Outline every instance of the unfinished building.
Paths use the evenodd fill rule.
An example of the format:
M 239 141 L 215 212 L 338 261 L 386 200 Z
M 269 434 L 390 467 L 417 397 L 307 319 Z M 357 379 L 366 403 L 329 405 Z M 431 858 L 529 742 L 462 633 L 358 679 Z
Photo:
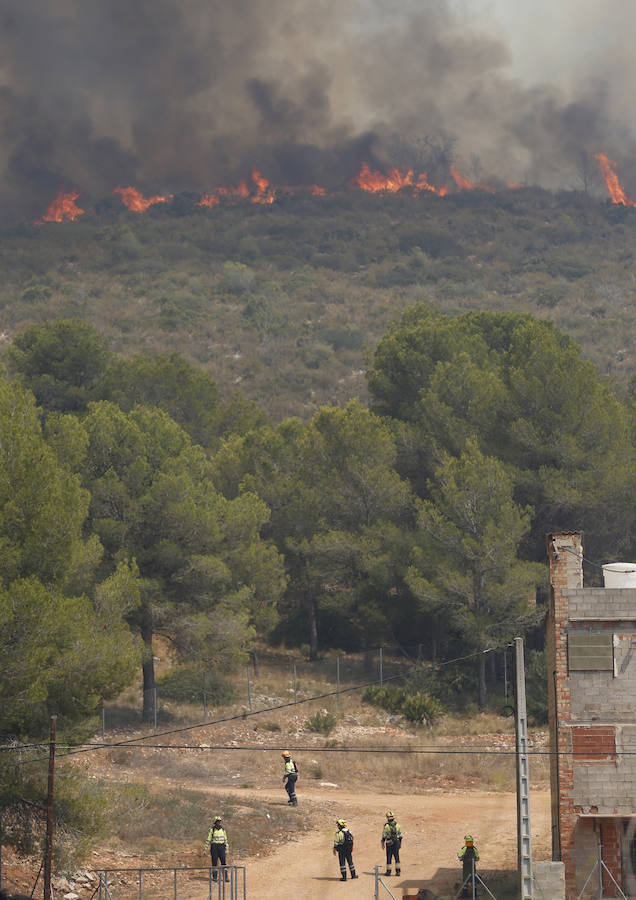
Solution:
M 551 592 L 547 620 L 547 651 L 549 718 L 551 749 L 552 840 L 553 860 L 563 860 L 567 899 L 577 898 L 597 861 L 601 847 L 602 860 L 611 875 L 601 866 L 604 897 L 620 896 L 614 880 L 626 894 L 636 895 L 636 722 L 636 587 L 613 587 L 606 572 L 605 587 L 583 588 L 583 535 L 579 532 L 548 535 Z M 636 583 L 636 565 L 620 583 Z M 598 870 L 591 879 L 598 895 L 599 878 Z

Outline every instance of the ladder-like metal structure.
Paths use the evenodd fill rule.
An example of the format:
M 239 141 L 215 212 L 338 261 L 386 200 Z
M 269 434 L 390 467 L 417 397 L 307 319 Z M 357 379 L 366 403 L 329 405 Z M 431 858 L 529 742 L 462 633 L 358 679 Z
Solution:
M 529 777 L 528 726 L 526 705 L 524 651 L 522 638 L 515 638 L 516 709 L 517 763 L 518 842 L 521 900 L 534 900 L 534 887 L 532 867 L 532 846 L 529 796 L 530 792 Z

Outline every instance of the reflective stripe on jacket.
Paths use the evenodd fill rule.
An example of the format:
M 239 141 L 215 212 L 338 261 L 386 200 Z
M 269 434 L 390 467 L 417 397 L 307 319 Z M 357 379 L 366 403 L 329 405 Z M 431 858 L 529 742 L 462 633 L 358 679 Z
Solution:
M 206 843 L 212 844 L 220 844 L 228 846 L 228 841 L 226 832 L 224 828 L 212 826 L 209 831 Z
M 335 834 L 334 839 L 334 849 L 338 850 L 340 849 L 344 849 L 345 845 L 345 832 L 349 832 L 348 828 L 343 829 L 338 829 Z
M 387 822 L 383 828 L 382 839 L 387 843 L 399 842 L 403 837 L 400 825 L 396 822 L 393 826 Z

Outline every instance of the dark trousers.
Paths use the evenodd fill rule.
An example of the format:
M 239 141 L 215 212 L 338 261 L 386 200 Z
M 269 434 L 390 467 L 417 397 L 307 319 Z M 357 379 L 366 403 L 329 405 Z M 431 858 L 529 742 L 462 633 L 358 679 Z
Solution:
M 285 788 L 289 796 L 289 800 L 288 802 L 296 804 L 297 802 L 297 798 L 295 790 L 295 786 L 297 779 L 297 774 L 290 774 L 286 776 Z
M 211 860 L 213 868 L 219 865 L 226 866 L 226 848 L 225 844 L 215 844 L 213 842 L 210 846 Z M 217 872 L 213 871 L 213 880 L 217 881 Z
M 400 841 L 393 843 L 386 842 L 385 846 L 386 854 L 386 862 L 387 870 L 391 869 L 391 862 L 394 858 L 396 866 L 396 873 L 400 875 L 400 857 L 399 859 Z
M 346 878 L 346 865 L 348 864 L 351 875 L 355 876 L 355 866 L 352 859 L 352 852 L 351 848 L 338 848 L 339 868 L 340 866 L 341 877 Z
M 469 861 L 467 865 L 465 863 L 462 868 L 462 885 L 463 883 L 462 897 L 473 897 L 472 872 L 472 862 Z M 475 895 L 477 895 L 477 887 L 478 883 L 475 877 Z M 475 871 L 476 873 L 476 866 Z

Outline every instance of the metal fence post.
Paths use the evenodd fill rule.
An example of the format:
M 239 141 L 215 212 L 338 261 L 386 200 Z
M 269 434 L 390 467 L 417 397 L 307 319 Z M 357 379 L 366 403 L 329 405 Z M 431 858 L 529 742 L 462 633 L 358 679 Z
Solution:
M 384 686 L 383 685 L 383 649 L 381 646 L 379 649 L 379 677 L 380 687 Z
M 102 701 L 102 742 L 105 742 L 105 704 L 103 698 Z
M 142 869 L 139 869 L 139 900 L 142 900 L 143 895 L 142 882 L 142 877 L 143 873 Z
M 297 702 L 297 677 L 296 662 L 293 665 L 293 683 L 294 701 L 295 705 Z
M 337 691 L 337 704 L 338 710 L 340 707 L 340 659 L 339 655 L 336 659 L 336 669 Z
M 155 734 L 157 731 L 157 689 L 155 686 L 153 689 L 153 700 L 154 722 L 154 728 Z
M 247 683 L 248 697 L 249 709 L 251 713 L 253 710 L 252 704 L 251 689 L 250 674 L 249 667 L 247 667 Z
M 204 670 L 202 677 L 203 682 L 202 686 L 203 690 L 203 705 L 204 719 L 207 719 L 207 707 L 206 684 L 206 673 Z

